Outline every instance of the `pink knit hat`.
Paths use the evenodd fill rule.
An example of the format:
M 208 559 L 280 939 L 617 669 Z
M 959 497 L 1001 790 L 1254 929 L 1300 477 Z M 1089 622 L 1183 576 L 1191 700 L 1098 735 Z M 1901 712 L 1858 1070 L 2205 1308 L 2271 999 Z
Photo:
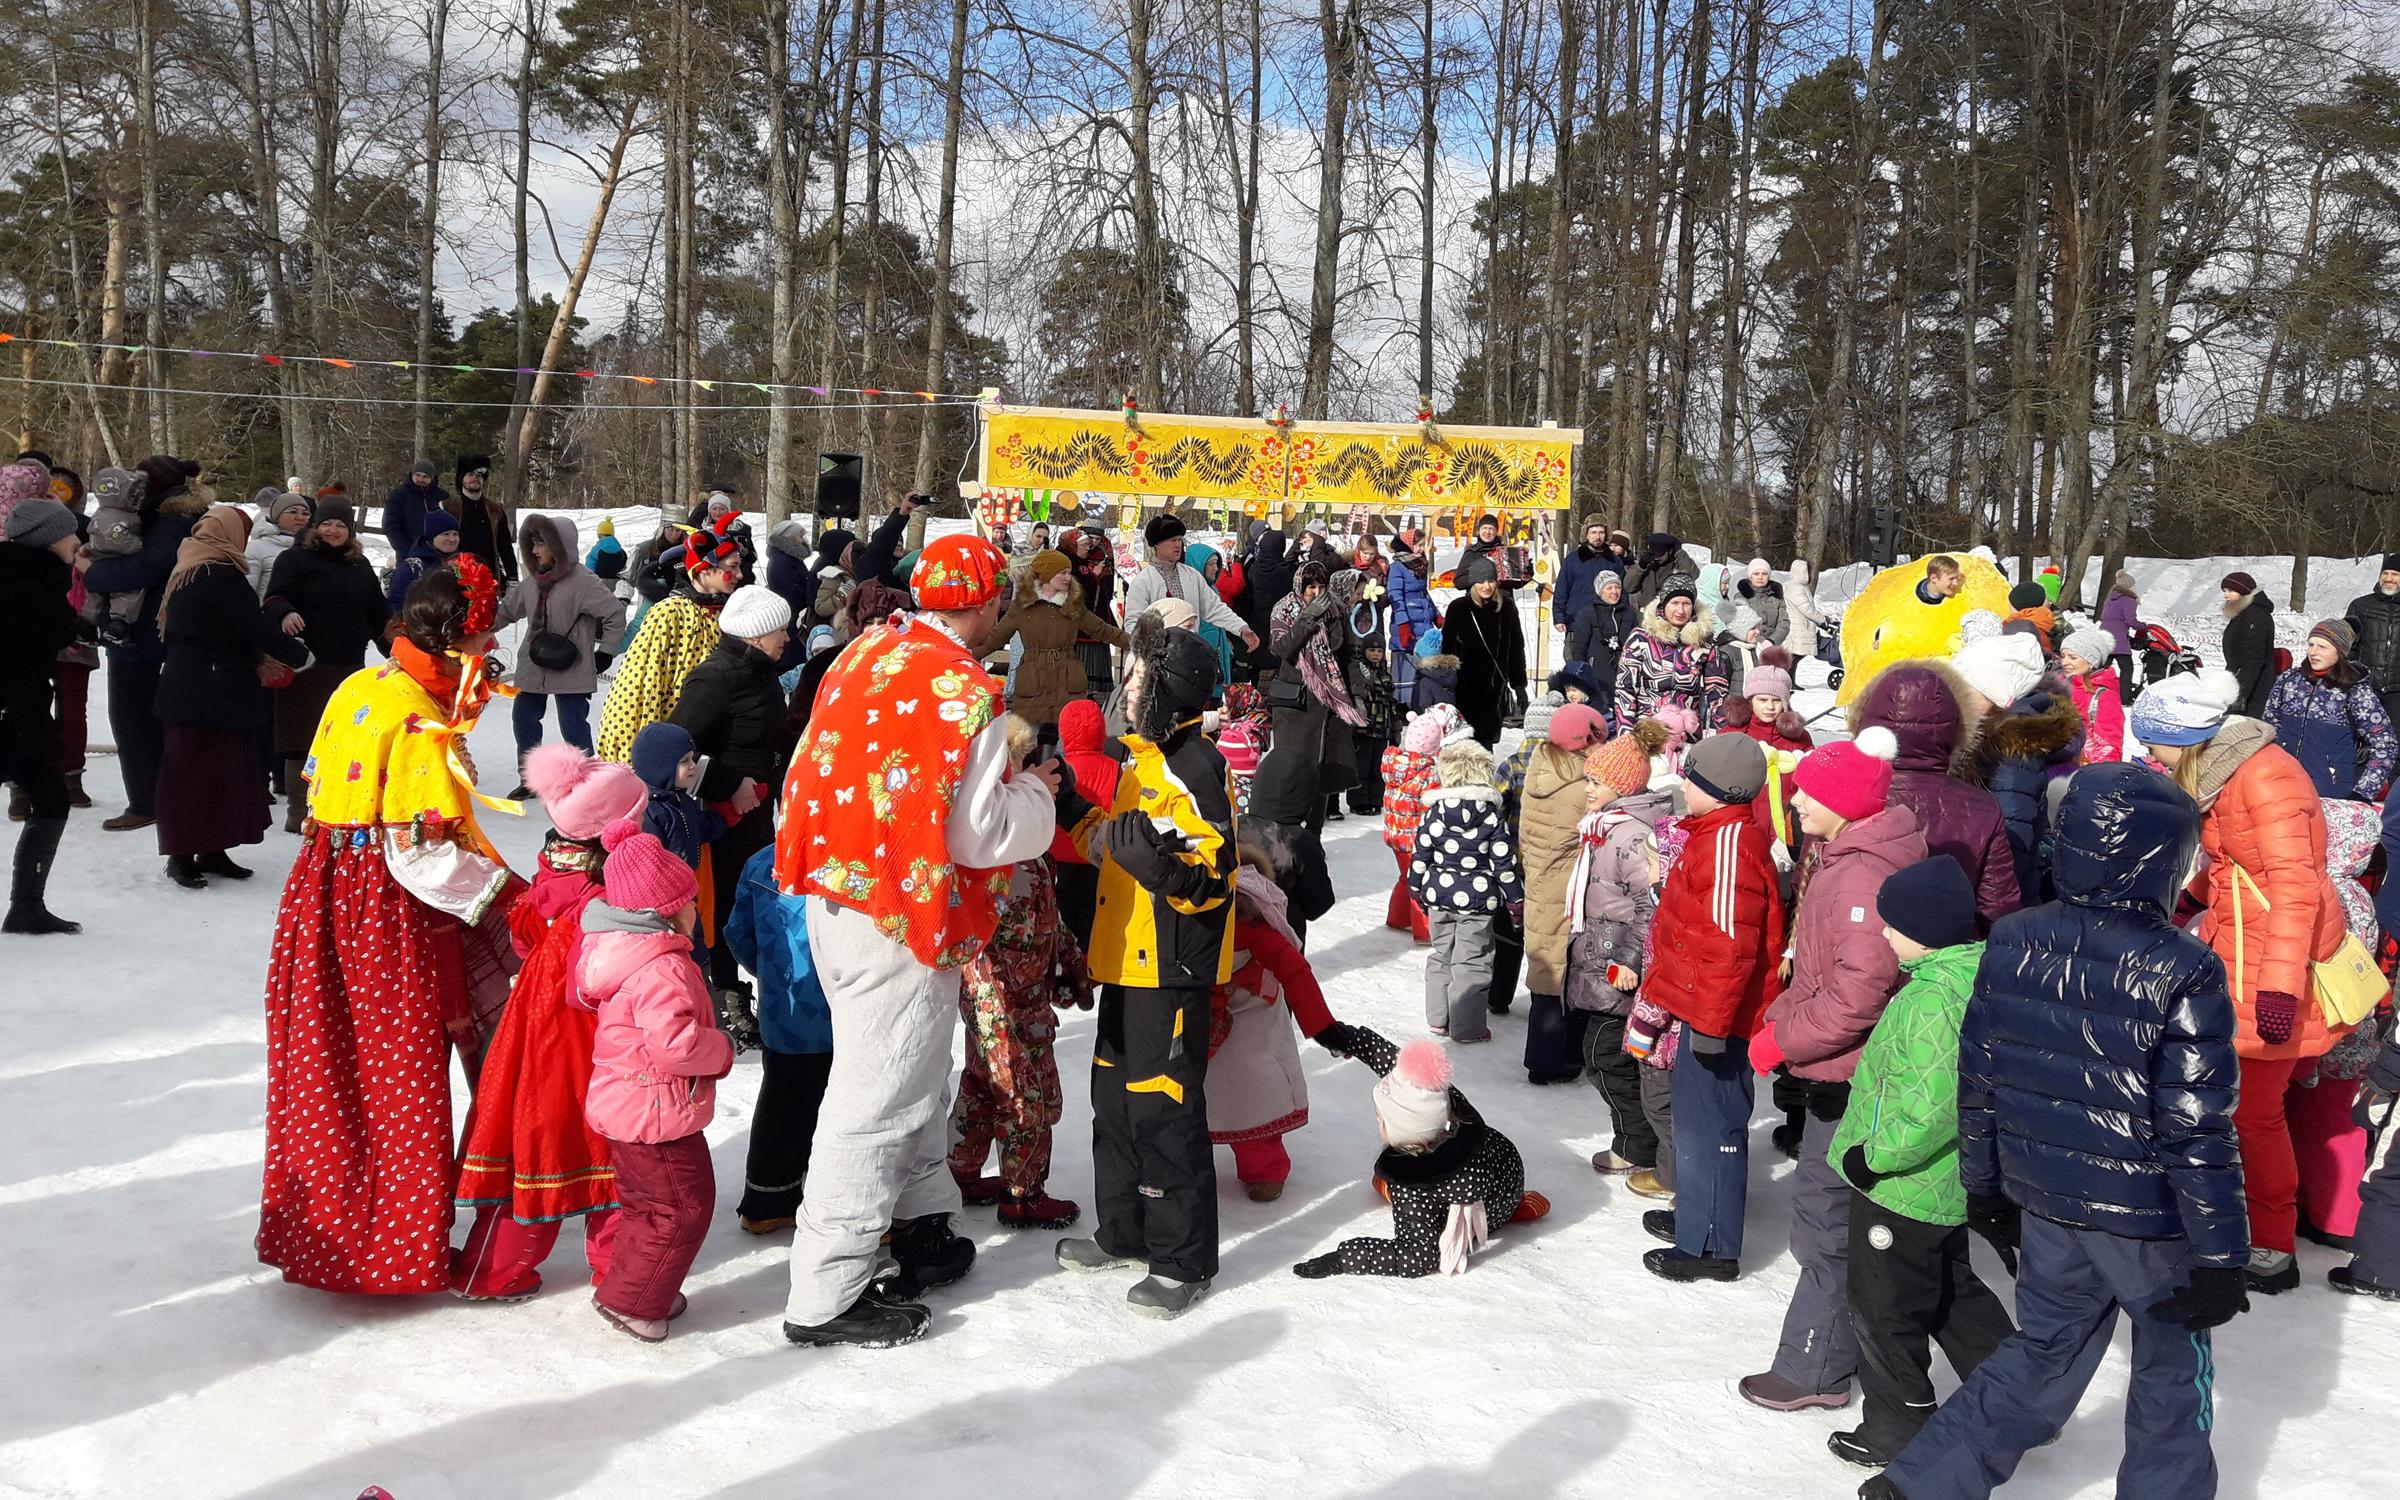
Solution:
M 602 760 L 571 743 L 551 742 L 537 746 L 525 756 L 522 773 L 524 785 L 536 794 L 560 835 L 581 842 L 600 837 L 609 824 L 619 819 L 637 817 L 646 802 L 647 788 L 627 764 Z
M 1552 714 L 1547 731 L 1548 737 L 1552 744 L 1569 751 L 1581 751 L 1600 741 L 1607 733 L 1606 719 L 1588 704 L 1563 705 Z
M 637 821 L 626 817 L 608 825 L 602 837 L 606 855 L 604 875 L 607 904 L 622 911 L 650 911 L 671 917 L 697 902 L 698 884 L 695 872 L 652 835 L 642 832 Z
M 1833 743 L 1811 751 L 1792 773 L 1796 788 L 1849 822 L 1882 812 L 1887 805 L 1898 746 L 1893 731 L 1881 726 L 1869 726 L 1854 740 Z

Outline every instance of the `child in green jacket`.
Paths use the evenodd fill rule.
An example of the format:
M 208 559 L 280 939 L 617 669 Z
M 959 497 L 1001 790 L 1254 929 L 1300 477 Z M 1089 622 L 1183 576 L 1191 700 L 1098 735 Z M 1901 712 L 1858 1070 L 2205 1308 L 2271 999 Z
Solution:
M 2008 1311 L 1968 1263 L 1967 1200 L 1959 1174 L 1958 1055 L 1962 1020 L 1984 946 L 1977 938 L 1975 890 L 1954 858 L 1938 854 L 1892 873 L 1876 899 L 1884 937 L 1900 959 L 1906 982 L 1886 1008 L 1862 1050 L 1845 1114 L 1827 1153 L 1856 1193 L 1850 1213 L 1848 1283 L 1857 1340 L 1864 1421 L 1856 1430 L 1832 1434 L 1828 1444 L 1837 1457 L 1878 1468 L 1907 1445 L 1936 1409 L 1928 1343 L 1938 1341 L 1962 1381 L 2015 1330 Z

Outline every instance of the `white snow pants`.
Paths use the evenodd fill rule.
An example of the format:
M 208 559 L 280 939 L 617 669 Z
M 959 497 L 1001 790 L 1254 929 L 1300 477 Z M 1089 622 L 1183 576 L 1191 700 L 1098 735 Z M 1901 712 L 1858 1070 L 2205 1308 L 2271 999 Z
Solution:
M 961 1194 L 946 1164 L 953 1041 L 959 1024 L 960 972 L 926 968 L 904 947 L 881 935 L 868 915 L 812 897 L 805 908 L 812 955 L 831 1009 L 834 1048 L 791 1249 L 787 1321 L 808 1327 L 836 1319 L 860 1297 L 877 1271 L 880 1239 L 896 1220 L 961 1210 Z

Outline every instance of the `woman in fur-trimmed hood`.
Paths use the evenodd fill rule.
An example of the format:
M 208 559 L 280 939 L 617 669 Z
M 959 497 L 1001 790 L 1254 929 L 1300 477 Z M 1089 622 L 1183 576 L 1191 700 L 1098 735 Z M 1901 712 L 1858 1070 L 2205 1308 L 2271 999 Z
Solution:
M 1713 646 L 1718 624 L 1712 614 L 1700 605 L 1693 580 L 1678 578 L 1668 581 L 1655 601 L 1644 608 L 1640 628 L 1627 640 L 1618 667 L 1615 687 L 1617 723 L 1630 724 L 1644 718 L 1661 718 L 1662 707 L 1679 719 L 1688 715 L 1695 721 L 1692 733 L 1718 722 L 1730 686 Z

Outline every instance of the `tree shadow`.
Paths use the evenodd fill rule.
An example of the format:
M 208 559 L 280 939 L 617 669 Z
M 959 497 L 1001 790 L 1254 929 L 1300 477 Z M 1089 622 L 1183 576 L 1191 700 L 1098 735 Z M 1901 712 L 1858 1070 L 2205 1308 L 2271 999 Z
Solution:
M 1573 1402 L 1546 1417 L 1529 1422 L 1480 1465 L 1430 1464 L 1421 1466 L 1368 1491 L 1355 1492 L 1345 1500 L 1425 1500 L 1429 1497 L 1505 1496 L 1512 1500 L 1534 1500 L 1561 1493 L 1570 1483 L 1586 1475 L 1620 1443 L 1626 1433 L 1612 1403 L 1589 1399 Z
M 255 1127 L 264 1093 L 263 1052 L 254 1041 L 207 1043 L 158 1056 L 73 1064 L 0 1081 L 0 1118 L 23 1121 L 83 1119 L 106 1122 L 103 1129 L 18 1133 L 0 1171 L 0 1188 L 47 1176 L 129 1163 L 195 1134 Z

